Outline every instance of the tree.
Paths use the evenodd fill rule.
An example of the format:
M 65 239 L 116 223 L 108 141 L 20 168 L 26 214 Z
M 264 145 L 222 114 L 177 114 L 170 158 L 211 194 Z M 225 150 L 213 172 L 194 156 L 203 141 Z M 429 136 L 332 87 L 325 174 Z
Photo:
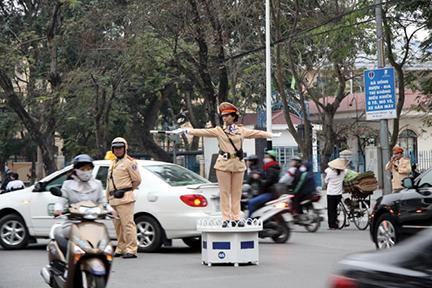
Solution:
M 332 155 L 336 139 L 336 132 L 333 118 L 341 102 L 348 94 L 346 90 L 346 83 L 354 73 L 354 62 L 358 54 L 365 50 L 367 41 L 365 30 L 365 21 L 360 21 L 366 14 L 362 1 L 336 2 L 324 2 L 320 4 L 309 1 L 274 1 L 273 13 L 276 41 L 276 83 L 285 108 L 285 116 L 290 132 L 294 137 L 306 159 L 311 159 L 312 144 L 311 139 L 311 120 L 308 116 L 308 103 L 313 103 L 317 108 L 319 121 L 323 126 L 321 141 L 324 143 L 321 155 L 321 168 L 324 169 Z M 289 102 L 297 103 L 303 118 L 306 137 L 302 136 L 292 123 L 289 113 L 290 109 Z
M 56 171 L 56 165 L 54 159 L 54 135 L 58 119 L 58 115 L 61 105 L 59 94 L 61 83 L 61 74 L 58 67 L 59 59 L 58 59 L 61 29 L 63 21 L 62 12 L 66 4 L 72 5 L 74 1 L 0 1 L 0 27 L 2 27 L 0 42 L 0 86 L 3 90 L 2 97 L 6 100 L 6 104 L 17 114 L 30 136 L 32 140 L 36 142 L 42 153 L 42 159 L 46 172 L 50 173 Z
M 404 66 L 414 60 L 419 53 L 419 49 L 415 45 L 419 46 L 419 42 L 415 38 L 417 32 L 425 28 L 427 24 L 420 9 L 417 8 L 410 3 L 401 3 L 394 6 L 387 6 L 383 14 L 384 34 L 386 46 L 386 55 L 389 62 L 395 69 L 397 78 L 398 94 L 398 98 L 396 110 L 397 114 L 397 118 L 393 119 L 393 130 L 391 134 L 390 148 L 396 145 L 399 134 L 399 125 L 400 117 L 405 101 L 405 89 L 407 85 L 406 73 L 404 70 Z

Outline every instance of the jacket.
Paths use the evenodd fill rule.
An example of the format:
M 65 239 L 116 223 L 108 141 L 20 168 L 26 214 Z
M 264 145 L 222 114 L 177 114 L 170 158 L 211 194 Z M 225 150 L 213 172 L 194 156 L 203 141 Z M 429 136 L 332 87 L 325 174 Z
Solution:
M 404 157 L 397 161 L 389 161 L 386 165 L 385 169 L 391 172 L 392 176 L 392 186 L 393 190 L 403 189 L 402 183 L 402 180 L 405 178 L 410 176 L 411 170 L 411 163 L 410 158 Z
M 96 204 L 100 204 L 104 205 L 108 203 L 104 194 L 102 184 L 99 180 L 92 178 L 86 182 L 81 181 L 76 175 L 72 175 L 70 180 L 65 180 L 61 188 L 62 196 L 59 200 L 55 205 L 54 210 L 62 211 L 66 208 L 71 204 L 77 203 L 83 201 L 91 201 Z M 110 211 L 111 207 L 107 206 L 107 210 Z
M 108 171 L 106 195 L 110 205 L 113 206 L 130 203 L 135 201 L 134 190 L 139 186 L 141 182 L 141 178 L 138 166 L 135 160 L 126 154 L 123 158 L 112 161 L 112 163 Z M 114 197 L 112 194 L 116 187 L 117 190 L 126 189 L 129 191 L 124 194 L 124 197 L 119 199 Z
M 210 137 L 217 138 L 219 145 L 220 150 L 227 153 L 233 154 L 237 153 L 230 142 L 222 127 L 218 126 L 218 127 L 207 129 L 189 129 L 187 133 L 194 136 L 203 137 Z M 253 130 L 238 126 L 237 129 L 238 131 L 234 134 L 229 134 L 229 136 L 238 150 L 242 149 L 242 144 L 244 139 L 256 138 L 271 138 L 272 134 L 269 132 L 258 130 Z M 243 160 L 241 160 L 237 157 L 232 158 L 225 160 L 222 155 L 219 155 L 217 159 L 215 164 L 214 169 L 221 171 L 232 172 L 243 172 L 246 170 L 246 166 Z
M 261 187 L 261 193 L 274 193 L 274 189 L 273 185 L 277 183 L 278 183 L 280 175 L 281 169 L 278 162 L 277 161 L 274 161 L 267 163 L 263 166 L 263 170 L 264 172 Z
M 296 169 L 293 182 L 292 183 L 292 187 L 295 194 L 308 195 L 316 193 L 316 184 L 312 167 L 311 163 L 307 163 L 303 169 L 300 168 L 302 167 Z

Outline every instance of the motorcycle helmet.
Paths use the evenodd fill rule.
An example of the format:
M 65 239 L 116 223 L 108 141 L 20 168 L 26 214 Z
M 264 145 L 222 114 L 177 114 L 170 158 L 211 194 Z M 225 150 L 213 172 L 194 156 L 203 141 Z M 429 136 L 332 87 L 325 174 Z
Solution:
M 87 164 L 90 164 L 91 167 L 94 168 L 93 160 L 89 155 L 85 154 L 80 154 L 75 157 L 72 162 L 74 170 L 75 169 L 79 169 L 83 166 Z
M 275 150 L 267 150 L 266 152 L 265 150 L 265 155 L 271 156 L 270 157 L 274 160 L 278 159 L 277 158 L 277 151 Z
M 295 161 L 302 162 L 303 161 L 301 157 L 299 156 L 295 156 L 291 158 L 291 161 Z

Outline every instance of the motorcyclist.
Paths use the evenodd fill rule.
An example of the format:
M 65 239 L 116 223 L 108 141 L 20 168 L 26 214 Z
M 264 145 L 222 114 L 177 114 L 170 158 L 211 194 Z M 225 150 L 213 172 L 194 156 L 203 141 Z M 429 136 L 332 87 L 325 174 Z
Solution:
M 316 192 L 316 184 L 315 182 L 311 163 L 304 164 L 302 158 L 298 156 L 296 156 L 291 159 L 291 166 L 288 170 L 287 174 L 282 177 L 279 182 L 287 185 L 291 187 L 294 197 L 292 200 L 294 216 L 301 218 L 303 211 L 300 203 L 308 198 Z
M 101 204 L 115 217 L 115 212 L 107 202 L 105 194 L 102 187 L 102 183 L 91 175 L 94 167 L 93 160 L 88 154 L 80 154 L 73 159 L 73 172 L 63 184 L 61 188 L 62 196 L 55 205 L 54 210 L 54 215 L 59 216 L 63 214 L 63 210 L 71 204 L 77 203 L 83 201 L 91 201 L 97 204 Z
M 249 218 L 253 213 L 260 205 L 265 203 L 271 200 L 275 197 L 275 193 L 273 185 L 278 183 L 281 169 L 279 164 L 276 160 L 277 156 L 277 152 L 274 150 L 267 150 L 264 157 L 263 162 L 264 162 L 262 175 L 254 172 L 251 176 L 252 179 L 259 180 L 261 181 L 260 190 L 259 194 L 248 201 Z
M 249 185 L 249 188 L 251 192 L 251 195 L 255 196 L 259 194 L 261 185 L 261 177 L 257 177 L 256 176 L 252 177 L 253 175 L 257 174 L 260 176 L 262 176 L 263 173 L 258 163 L 259 159 L 256 155 L 250 155 L 245 158 L 247 169 L 245 176 L 245 181 L 244 183 Z

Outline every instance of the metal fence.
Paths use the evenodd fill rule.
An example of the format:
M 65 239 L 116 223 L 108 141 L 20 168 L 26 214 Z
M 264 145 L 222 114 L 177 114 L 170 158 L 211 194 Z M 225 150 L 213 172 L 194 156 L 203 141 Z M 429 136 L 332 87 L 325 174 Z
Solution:
M 424 171 L 432 167 L 432 150 L 428 150 L 430 151 L 418 151 L 417 168 L 420 171 Z

